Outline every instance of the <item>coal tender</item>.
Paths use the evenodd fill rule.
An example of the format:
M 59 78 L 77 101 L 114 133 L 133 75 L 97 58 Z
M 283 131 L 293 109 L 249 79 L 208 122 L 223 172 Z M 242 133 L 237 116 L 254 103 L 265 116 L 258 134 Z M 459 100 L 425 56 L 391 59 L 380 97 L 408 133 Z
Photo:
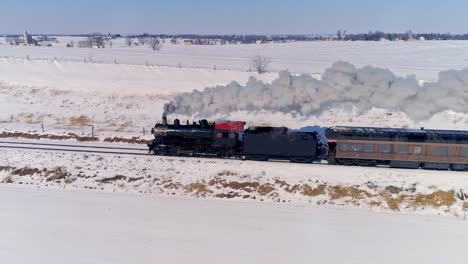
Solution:
M 308 132 L 292 131 L 285 127 L 250 127 L 244 132 L 243 143 L 243 154 L 246 159 L 254 160 L 284 159 L 293 162 L 312 162 L 321 155 L 321 147 L 319 143 L 319 138 L 317 132 Z

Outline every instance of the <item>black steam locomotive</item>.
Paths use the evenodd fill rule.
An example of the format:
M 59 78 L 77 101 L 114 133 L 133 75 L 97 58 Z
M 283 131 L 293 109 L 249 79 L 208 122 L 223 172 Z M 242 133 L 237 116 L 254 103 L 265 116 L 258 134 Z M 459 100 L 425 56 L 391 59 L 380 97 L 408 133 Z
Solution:
M 182 156 L 210 156 L 232 158 L 243 158 L 251 160 L 285 159 L 294 162 L 311 162 L 315 159 L 322 153 L 317 132 L 306 132 L 292 131 L 285 127 L 251 127 L 244 130 L 245 122 L 221 122 L 217 123 L 204 120 L 198 122 L 181 124 L 180 120 L 175 119 L 173 124 L 168 124 L 166 117 L 163 117 L 162 123 L 156 124 L 152 130 L 152 134 L 154 134 L 154 141 L 149 145 L 149 151 L 157 155 Z
M 173 124 L 167 124 L 167 117 L 163 117 L 162 123 L 157 123 L 151 131 L 155 138 L 149 146 L 150 152 L 159 155 L 194 156 L 207 156 L 230 157 L 234 157 L 239 155 L 241 151 L 241 142 L 239 139 L 241 130 L 235 128 L 240 124 L 230 124 L 234 122 L 221 126 L 217 125 L 213 122 L 209 122 L 204 119 L 200 121 L 191 123 L 181 124 L 179 119 L 175 119 Z M 243 128 L 244 123 L 241 124 Z

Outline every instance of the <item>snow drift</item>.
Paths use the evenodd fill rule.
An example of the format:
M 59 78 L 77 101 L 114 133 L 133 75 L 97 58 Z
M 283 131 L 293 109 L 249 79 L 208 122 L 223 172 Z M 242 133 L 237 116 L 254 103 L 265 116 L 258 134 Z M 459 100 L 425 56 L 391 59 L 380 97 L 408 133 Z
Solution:
M 265 110 L 274 112 L 297 113 L 306 116 L 314 115 L 331 108 L 352 104 L 360 111 L 365 111 L 374 107 L 403 112 L 415 120 L 424 120 L 437 113 L 447 110 L 463 113 L 468 113 L 468 69 L 462 70 L 452 70 L 440 72 L 437 82 L 420 84 L 415 76 L 398 77 L 389 70 L 367 66 L 360 69 L 349 63 L 340 61 L 334 64 L 324 72 L 321 79 L 317 79 L 308 74 L 294 75 L 285 71 L 281 72 L 278 78 L 269 85 L 252 77 L 245 86 L 234 82 L 224 86 L 217 86 L 213 88 L 206 88 L 201 92 L 197 90 L 174 97 L 172 101 L 165 105 L 166 114 L 202 115 L 227 114 L 238 110 L 255 111 Z

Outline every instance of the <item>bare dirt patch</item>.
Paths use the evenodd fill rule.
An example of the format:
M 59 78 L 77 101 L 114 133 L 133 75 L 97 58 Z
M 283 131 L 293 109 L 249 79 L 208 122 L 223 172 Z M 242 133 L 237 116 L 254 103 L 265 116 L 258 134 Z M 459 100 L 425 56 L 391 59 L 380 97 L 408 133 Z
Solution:
M 412 208 L 425 207 L 438 208 L 442 206 L 446 206 L 449 207 L 455 204 L 456 200 L 455 192 L 453 190 L 447 191 L 443 191 L 441 190 L 433 192 L 429 194 L 401 194 L 397 196 L 393 195 L 386 189 L 379 192 L 379 196 L 383 197 L 389 209 L 396 211 L 400 211 L 401 207 L 405 205 Z
M 400 205 L 401 201 L 399 199 L 390 197 L 384 197 L 386 204 L 387 202 L 387 207 L 391 210 L 396 211 L 400 211 Z
M 51 170 L 46 170 L 44 174 L 47 178 L 46 181 L 53 181 L 58 180 L 67 179 L 68 176 L 70 176 L 70 174 L 66 172 L 65 168 L 59 167 L 56 168 Z
M 126 180 L 127 180 L 127 177 L 122 175 L 114 175 L 116 176 L 100 179 L 96 180 L 96 182 L 101 183 L 109 183 L 117 181 Z
M 297 193 L 301 188 L 302 187 L 298 184 L 292 185 L 283 180 L 275 179 L 275 184 L 277 185 L 284 190 L 289 193 Z
M 208 189 L 207 185 L 201 182 L 196 182 L 186 185 L 184 188 L 186 193 L 193 193 L 197 196 L 201 196 L 205 197 L 207 195 L 205 194 L 210 194 L 214 192 L 209 189 Z
M 456 202 L 455 193 L 453 190 L 449 191 L 444 191 L 440 190 L 434 192 L 430 194 L 417 194 L 413 203 L 413 206 L 428 206 L 436 208 L 443 206 L 451 206 Z
M 371 207 L 377 207 L 381 206 L 381 202 L 375 201 L 370 201 L 369 204 Z
M 122 143 L 139 144 L 149 144 L 153 141 L 145 139 L 142 139 L 138 137 L 127 138 L 115 137 L 104 138 L 104 142 L 109 142 L 114 143 L 114 142 L 118 143 Z
M 139 181 L 144 179 L 144 177 L 129 177 L 127 180 L 129 183 Z
M 302 194 L 305 196 L 316 197 L 314 196 L 324 195 L 326 194 L 325 189 L 326 189 L 326 185 L 322 184 L 318 185 L 317 187 L 313 188 L 306 184 L 305 183 L 302 187 Z
M 44 169 L 25 167 L 21 168 L 17 168 L 5 166 L 11 170 L 11 176 L 18 176 L 23 177 L 28 176 L 32 176 L 36 175 L 46 177 L 46 181 L 48 182 L 53 181 L 59 181 L 64 180 L 64 183 L 70 183 L 74 181 L 74 179 L 75 178 L 71 177 L 71 174 L 67 172 L 65 168 L 61 167 L 57 167 L 52 169 L 42 168 Z M 10 180 L 13 182 L 13 179 Z
M 84 115 L 79 115 L 81 116 L 73 116 L 69 118 L 69 121 L 70 125 L 77 126 L 89 126 L 91 123 L 91 119 L 88 117 Z
M 35 168 L 23 167 L 25 168 L 22 168 L 16 169 L 11 172 L 12 175 L 21 176 L 30 176 L 36 174 L 43 174 L 41 173 L 46 171 L 47 170 L 42 170 Z
M 163 188 L 168 189 L 176 189 L 176 190 L 180 189 L 184 187 L 181 183 L 177 182 L 174 182 L 170 181 L 166 183 L 163 186 Z
M 65 135 L 40 134 L 33 133 L 13 132 L 3 132 L 1 133 L 0 134 L 0 138 L 17 138 L 36 139 L 40 139 L 61 140 L 67 140 L 72 139 L 83 142 L 90 141 L 96 141 L 100 140 L 96 137 L 90 136 L 80 136 L 76 134 L 72 133 L 69 133 Z
M 242 190 L 246 192 L 253 192 L 257 190 L 257 189 L 260 185 L 260 183 L 256 182 L 245 182 L 231 181 L 229 182 L 223 179 L 214 179 L 209 181 L 208 185 L 213 186 L 219 186 L 223 188 L 228 188 L 236 190 Z
M 342 198 L 349 197 L 355 200 L 359 200 L 364 198 L 367 197 L 372 197 L 373 195 L 366 191 L 353 186 L 349 187 L 337 186 L 331 186 L 329 189 L 329 193 L 331 201 L 332 200 L 334 200 Z
M 275 190 L 274 186 L 273 186 L 270 184 L 263 184 L 259 186 L 257 190 L 257 193 L 264 196 L 267 195 Z
M 231 198 L 241 197 L 241 196 L 238 192 L 230 191 L 232 192 L 224 193 L 216 194 L 215 197 L 220 198 L 233 199 Z M 251 196 L 244 196 L 244 198 L 248 198 Z
M 462 206 L 463 210 L 467 211 L 468 209 L 468 202 L 464 202 Z

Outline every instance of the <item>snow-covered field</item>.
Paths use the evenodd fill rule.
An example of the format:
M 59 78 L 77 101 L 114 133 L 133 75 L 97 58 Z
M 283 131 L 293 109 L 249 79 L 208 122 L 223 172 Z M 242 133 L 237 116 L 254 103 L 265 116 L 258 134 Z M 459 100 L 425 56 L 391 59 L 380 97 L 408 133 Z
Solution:
M 333 41 L 301 42 L 278 44 L 195 46 L 189 46 L 180 44 L 172 45 L 167 40 L 160 52 L 154 52 L 148 47 L 125 47 L 124 39 L 113 40 L 113 45 L 102 50 L 94 49 L 46 47 L 32 47 L 0 45 L 0 57 L 4 56 L 24 58 L 28 56 L 31 58 L 82 61 L 91 59 L 96 62 L 116 63 L 142 64 L 163 65 L 176 67 L 180 64 L 184 67 L 197 67 L 213 69 L 214 65 L 219 69 L 228 69 L 245 71 L 249 68 L 251 57 L 258 53 L 272 58 L 271 70 L 278 71 L 288 69 L 293 72 L 302 73 L 321 73 L 334 62 L 341 60 L 350 62 L 360 67 L 367 65 L 386 68 L 402 76 L 416 74 L 418 79 L 429 80 L 436 80 L 438 72 L 445 70 L 466 68 L 468 58 L 468 41 L 421 41 L 399 42 L 341 42 Z M 71 38 L 60 40 L 67 43 Z
M 272 73 L 261 75 L 245 72 L 221 70 L 193 69 L 181 69 L 173 67 L 165 67 L 121 64 L 105 64 L 64 61 L 27 60 L 23 59 L 0 58 L 0 81 L 21 86 L 29 86 L 35 88 L 45 88 L 64 91 L 72 91 L 84 94 L 100 94 L 120 96 L 170 95 L 213 86 L 226 84 L 233 81 L 241 83 L 246 83 L 249 77 L 253 76 L 261 80 L 270 81 L 276 78 L 278 74 Z
M 243 202 L 164 198 L 146 195 L 100 193 L 88 191 L 56 191 L 0 186 L 0 259 L 6 263 L 46 263 L 50 264 L 75 263 L 220 263 L 377 263 L 462 263 L 468 256 L 463 244 L 468 238 L 468 227 L 465 222 L 452 218 L 436 217 L 405 216 L 390 214 L 377 214 L 355 209 L 277 205 L 262 205 Z

